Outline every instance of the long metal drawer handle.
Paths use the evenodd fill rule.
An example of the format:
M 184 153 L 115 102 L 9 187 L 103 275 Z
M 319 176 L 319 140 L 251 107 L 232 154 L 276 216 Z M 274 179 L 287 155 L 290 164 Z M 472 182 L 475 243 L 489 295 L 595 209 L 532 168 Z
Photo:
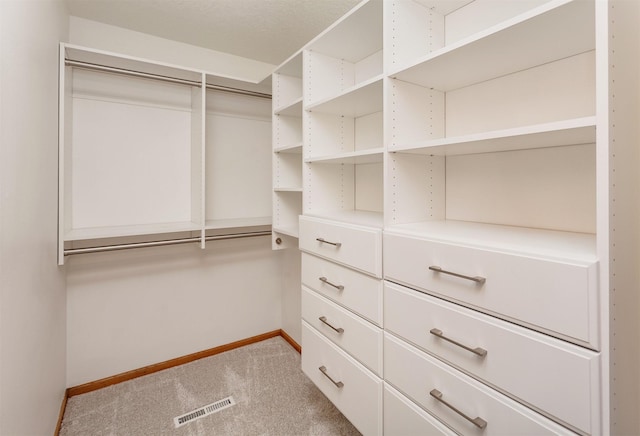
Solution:
M 431 328 L 430 333 L 442 339 L 458 346 L 479 356 L 484 357 L 487 355 L 487 350 L 479 347 L 473 348 L 467 346 L 445 336 L 443 332 L 436 328 Z
M 475 282 L 479 284 L 483 284 L 486 282 L 486 278 L 478 276 L 473 276 L 475 277 L 460 274 L 453 272 L 445 270 L 438 266 L 429 266 L 429 270 L 435 271 L 436 272 L 450 275 L 468 280 Z
M 329 244 L 334 246 L 337 248 L 341 247 L 342 244 L 339 242 L 332 242 L 328 241 L 323 238 L 316 238 L 316 241 L 323 243 Z
M 487 422 L 480 417 L 472 418 L 467 415 L 446 401 L 442 399 L 443 394 L 435 388 L 430 391 L 430 395 L 443 404 L 464 418 L 478 427 L 478 428 L 483 429 L 487 426 Z
M 319 277 L 319 280 L 341 291 L 344 290 L 344 286 L 342 285 L 338 285 L 334 284 L 331 282 L 325 277 Z
M 324 316 L 320 316 L 319 319 L 320 321 L 338 333 L 342 334 L 343 332 L 344 334 L 344 329 L 340 327 L 341 328 L 337 328 L 335 327 L 326 320 L 328 319 Z
M 318 368 L 323 374 L 326 377 L 333 383 L 336 387 L 341 388 L 344 386 L 344 383 L 341 381 L 336 382 L 332 377 L 328 375 L 327 371 L 325 366 L 322 366 Z

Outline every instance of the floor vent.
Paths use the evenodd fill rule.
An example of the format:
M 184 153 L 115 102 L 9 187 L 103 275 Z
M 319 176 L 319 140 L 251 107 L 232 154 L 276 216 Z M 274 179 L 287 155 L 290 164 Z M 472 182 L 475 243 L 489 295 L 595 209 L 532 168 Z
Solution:
M 202 407 L 192 411 L 180 416 L 174 418 L 175 429 L 181 426 L 198 419 L 207 416 L 225 409 L 232 406 L 237 404 L 231 396 L 210 404 Z

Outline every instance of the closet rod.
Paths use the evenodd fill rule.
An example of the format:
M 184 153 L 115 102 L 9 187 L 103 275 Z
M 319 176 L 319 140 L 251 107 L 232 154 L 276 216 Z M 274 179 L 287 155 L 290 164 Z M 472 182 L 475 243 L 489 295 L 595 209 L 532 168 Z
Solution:
M 103 65 L 73 60 L 65 59 L 65 65 L 88 70 L 94 70 L 107 72 L 144 78 L 178 84 L 193 86 L 201 86 L 201 82 L 193 80 L 182 79 L 161 75 L 141 72 L 133 70 L 107 66 Z M 212 84 L 206 84 L 206 88 L 219 91 L 256 97 L 270 99 L 273 97 L 269 94 Z
M 65 256 L 77 254 L 82 254 L 113 251 L 130 249 L 182 244 L 200 242 L 202 238 L 198 237 L 194 237 L 190 238 L 184 238 L 135 243 L 100 246 L 83 248 L 67 249 L 63 250 Z M 255 232 L 240 233 L 210 236 L 206 236 L 204 241 L 221 240 L 234 239 L 254 237 L 271 235 L 272 231 L 259 231 Z

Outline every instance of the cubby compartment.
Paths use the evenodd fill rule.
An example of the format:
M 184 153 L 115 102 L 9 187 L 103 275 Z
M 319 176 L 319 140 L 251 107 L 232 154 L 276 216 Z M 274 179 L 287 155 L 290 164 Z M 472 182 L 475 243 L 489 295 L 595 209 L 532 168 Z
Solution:
M 594 143 L 578 145 L 485 153 L 444 156 L 422 155 L 398 152 L 389 154 L 387 169 L 388 190 L 386 223 L 391 226 L 414 223 L 447 220 L 590 234 L 595 234 L 596 220 L 596 152 Z
M 201 136 L 191 134 L 202 125 L 203 94 L 198 82 L 203 76 L 194 73 L 189 78 L 197 81 L 191 86 L 178 83 L 162 82 L 141 77 L 119 75 L 107 70 L 96 70 L 67 65 L 65 69 L 64 110 L 65 139 L 61 144 L 61 241 L 71 241 L 194 230 L 200 230 L 202 215 L 202 190 L 200 177 L 203 154 Z M 107 56 L 70 49 L 67 55 L 86 62 L 85 55 L 91 60 L 104 61 Z
M 393 0 L 385 2 L 385 62 L 391 75 L 401 71 L 404 78 L 421 76 L 438 89 L 459 87 L 529 68 L 590 50 L 594 48 L 594 2 L 590 0 L 541 0 L 502 2 L 486 0 Z
M 358 89 L 371 81 L 381 77 L 383 72 L 382 1 L 371 0 L 362 3 L 334 25 L 328 29 L 309 44 L 304 52 L 304 70 L 303 91 L 305 104 L 315 104 Z
M 206 229 L 247 226 L 246 227 L 271 225 L 271 190 L 268 182 L 271 178 L 269 165 L 264 164 L 271 159 L 271 101 L 265 98 L 213 90 L 207 90 L 207 100 L 205 166 L 205 217 Z

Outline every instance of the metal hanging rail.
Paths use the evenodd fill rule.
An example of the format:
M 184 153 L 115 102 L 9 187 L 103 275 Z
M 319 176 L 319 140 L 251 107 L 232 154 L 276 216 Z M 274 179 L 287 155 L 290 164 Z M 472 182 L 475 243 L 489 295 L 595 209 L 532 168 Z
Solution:
M 79 254 L 83 254 L 124 250 L 129 249 L 162 246 L 201 242 L 202 238 L 198 237 L 185 238 L 164 240 L 124 244 L 120 244 L 101 246 L 82 248 L 64 249 L 64 256 Z M 230 234 L 210 236 L 207 236 L 203 239 L 206 241 L 236 239 L 271 235 L 273 233 L 270 231 L 262 231 Z
M 161 81 L 177 84 L 192 86 L 202 86 L 200 81 L 184 79 L 150 73 L 146 73 L 128 69 L 113 67 L 86 62 L 65 59 L 65 65 L 88 70 L 109 72 L 111 73 L 131 76 Z M 273 99 L 270 94 L 219 85 L 209 84 L 205 84 L 205 88 L 220 91 L 268 99 Z

